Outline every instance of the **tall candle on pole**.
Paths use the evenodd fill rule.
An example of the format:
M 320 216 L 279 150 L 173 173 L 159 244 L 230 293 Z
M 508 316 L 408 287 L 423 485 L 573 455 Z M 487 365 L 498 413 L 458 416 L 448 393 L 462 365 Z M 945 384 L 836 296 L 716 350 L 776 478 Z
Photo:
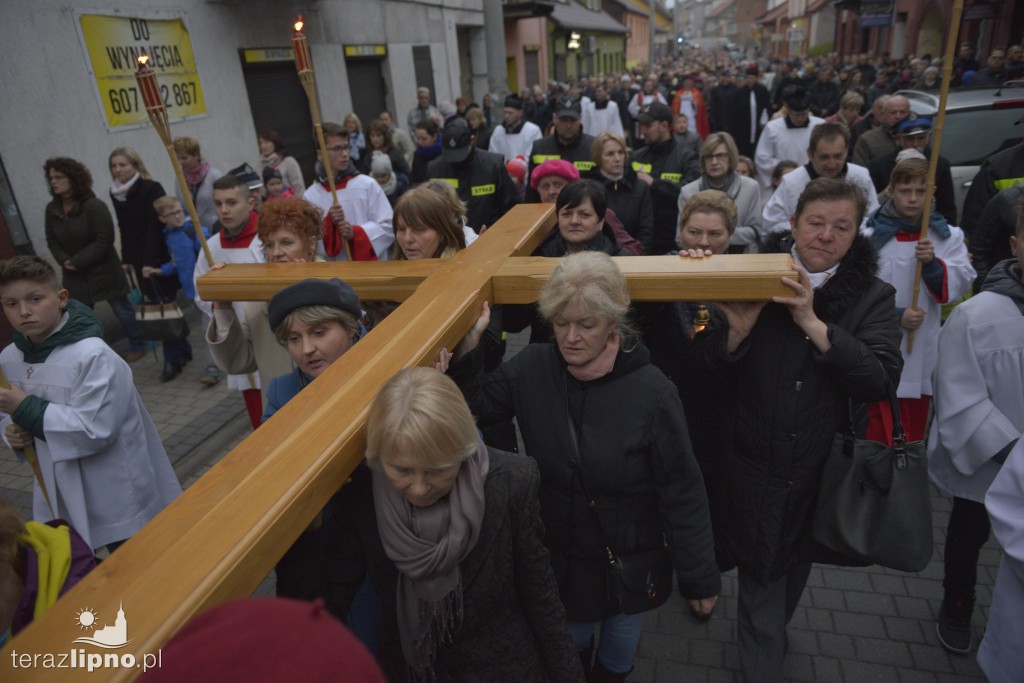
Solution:
M 301 15 L 294 25 L 294 32 L 292 36 L 292 43 L 296 68 L 301 82 L 307 97 L 322 161 L 332 197 L 334 207 L 339 205 L 335 180 L 335 176 L 328 157 L 319 110 L 315 77 L 307 39 L 302 32 L 303 24 Z M 347 257 L 351 262 L 352 258 L 348 240 L 342 239 Z
M 926 239 L 929 230 L 932 201 L 935 189 L 935 182 L 943 132 L 946 106 L 953 68 L 953 61 L 964 2 L 960 0 L 954 0 L 942 70 L 942 77 L 938 109 L 933 124 L 932 152 L 929 161 L 928 173 L 926 181 L 926 193 L 919 240 Z M 921 283 L 923 263 L 917 260 L 915 274 L 911 308 L 917 309 Z M 916 330 L 909 330 L 907 338 L 907 352 L 912 354 Z
M 149 118 L 164 144 L 175 172 L 178 184 L 181 188 L 186 208 L 193 222 L 196 234 L 200 241 L 208 265 L 214 265 L 214 261 L 202 229 L 195 205 L 173 146 L 167 112 L 158 85 L 155 72 L 148 66 L 149 56 L 144 54 L 138 57 L 138 68 L 135 74 L 139 90 Z

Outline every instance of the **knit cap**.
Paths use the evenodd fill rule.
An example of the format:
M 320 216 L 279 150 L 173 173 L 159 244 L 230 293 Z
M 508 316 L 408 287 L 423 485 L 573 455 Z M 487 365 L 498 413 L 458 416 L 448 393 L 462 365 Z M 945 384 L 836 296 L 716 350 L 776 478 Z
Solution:
M 279 169 L 273 166 L 266 166 L 262 173 L 263 183 L 266 184 L 274 179 L 283 180 L 283 177 Z
M 575 165 L 564 160 L 558 159 L 551 159 L 534 168 L 530 181 L 531 187 L 536 190 L 541 179 L 549 175 L 556 175 L 562 177 L 571 182 L 580 178 L 579 172 Z
M 389 155 L 386 154 L 378 150 L 374 150 L 371 163 L 371 173 L 376 175 L 393 174 L 393 169 Z
M 327 612 L 321 599 L 310 602 L 285 599 L 248 598 L 224 603 L 192 619 L 179 630 L 162 649 L 160 666 L 146 671 L 139 679 L 145 683 L 192 681 L 216 681 L 224 683 L 259 681 L 273 683 L 298 680 L 315 683 L 343 680 L 353 683 L 385 683 L 386 679 L 370 653 L 343 625 Z

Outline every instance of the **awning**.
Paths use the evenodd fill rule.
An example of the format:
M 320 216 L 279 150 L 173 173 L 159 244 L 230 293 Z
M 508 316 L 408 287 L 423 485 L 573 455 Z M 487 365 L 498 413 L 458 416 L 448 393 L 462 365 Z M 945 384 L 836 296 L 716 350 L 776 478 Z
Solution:
M 781 17 L 786 15 L 788 11 L 788 1 L 787 1 L 768 12 L 755 22 L 759 24 L 773 24 Z
M 736 3 L 736 0 L 728 0 L 716 8 L 714 8 L 706 14 L 706 19 L 714 18 L 722 14 L 730 8 Z
M 556 4 L 550 18 L 563 28 L 571 29 L 603 32 L 624 34 L 628 33 L 628 29 L 605 12 L 590 10 L 574 0 L 569 0 L 564 3 L 560 2 Z
M 805 15 L 810 15 L 815 13 L 822 9 L 825 5 L 829 4 L 831 0 L 812 0 L 808 5 L 805 11 Z

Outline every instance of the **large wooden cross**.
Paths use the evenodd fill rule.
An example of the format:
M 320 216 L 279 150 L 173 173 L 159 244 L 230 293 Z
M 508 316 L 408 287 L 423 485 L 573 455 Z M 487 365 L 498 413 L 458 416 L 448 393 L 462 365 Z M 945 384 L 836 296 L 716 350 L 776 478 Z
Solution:
M 451 348 L 469 330 L 484 300 L 494 303 L 531 303 L 558 260 L 528 257 L 555 224 L 551 205 L 518 205 L 475 243 L 450 259 L 383 263 L 337 263 L 231 266 L 203 277 L 198 286 L 207 300 L 265 300 L 282 287 L 305 277 L 340 277 L 353 285 L 364 300 L 385 299 L 405 302 L 359 343 L 222 460 L 39 619 L 0 651 L 0 681 L 68 681 L 68 671 L 43 668 L 39 656 L 83 650 L 88 654 L 132 655 L 139 666 L 147 655 L 155 655 L 172 634 L 194 615 L 225 600 L 249 595 L 362 459 L 365 446 L 363 427 L 369 403 L 384 381 L 404 367 L 430 364 L 441 347 Z M 617 259 L 635 300 L 762 300 L 790 291 L 779 282 L 782 276 L 796 277 L 788 255 L 737 255 L 694 261 L 671 257 L 629 257 Z M 115 651 L 71 643 L 89 632 L 81 629 L 78 614 L 89 607 L 108 625 L 123 604 L 130 644 Z M 96 670 L 88 678 L 94 681 L 132 681 L 141 670 L 109 667 Z M 14 654 L 34 656 L 35 667 L 23 667 Z

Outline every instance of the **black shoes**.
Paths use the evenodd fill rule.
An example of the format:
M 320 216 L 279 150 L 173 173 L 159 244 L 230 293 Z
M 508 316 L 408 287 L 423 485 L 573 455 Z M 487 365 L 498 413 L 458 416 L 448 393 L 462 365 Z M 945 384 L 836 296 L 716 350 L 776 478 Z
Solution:
M 944 599 L 939 612 L 936 628 L 940 643 L 947 651 L 958 654 L 969 654 L 973 647 L 971 625 L 971 617 L 973 609 L 973 601 L 967 602 L 960 600 L 952 601 Z
M 171 380 L 178 376 L 182 372 L 182 368 L 181 364 L 169 363 L 165 363 L 163 371 L 158 379 L 162 382 L 166 382 Z

